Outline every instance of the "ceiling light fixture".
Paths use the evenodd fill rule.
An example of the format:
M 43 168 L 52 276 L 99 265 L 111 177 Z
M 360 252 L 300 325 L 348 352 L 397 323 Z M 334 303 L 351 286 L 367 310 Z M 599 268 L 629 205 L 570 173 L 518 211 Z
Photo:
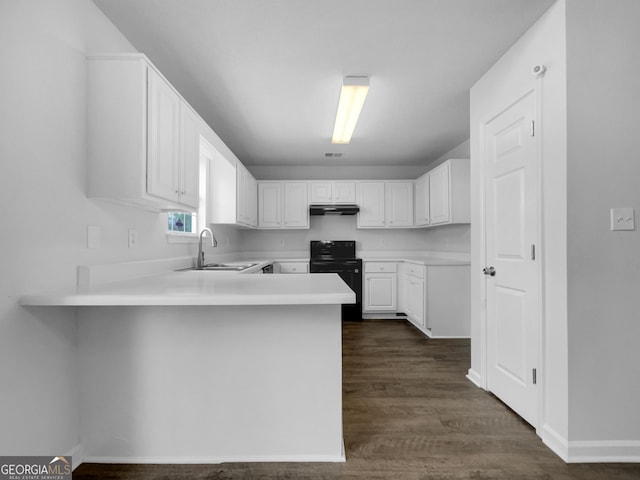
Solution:
M 365 101 L 369 87 L 369 77 L 348 76 L 343 79 L 343 81 L 334 128 L 332 139 L 332 144 L 349 144 Z

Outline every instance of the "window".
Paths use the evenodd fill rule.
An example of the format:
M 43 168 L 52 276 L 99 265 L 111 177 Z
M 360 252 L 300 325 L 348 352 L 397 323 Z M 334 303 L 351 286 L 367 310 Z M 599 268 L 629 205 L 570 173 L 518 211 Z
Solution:
M 190 213 L 178 212 L 168 212 L 168 224 L 167 229 L 169 233 L 197 233 L 198 228 L 197 215 L 195 212 Z

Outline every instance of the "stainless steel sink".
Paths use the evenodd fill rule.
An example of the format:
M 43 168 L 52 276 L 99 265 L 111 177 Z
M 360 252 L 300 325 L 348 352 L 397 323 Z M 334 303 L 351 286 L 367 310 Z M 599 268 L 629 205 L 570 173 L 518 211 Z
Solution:
M 185 270 L 211 271 L 241 271 L 252 267 L 258 264 L 256 263 L 211 263 L 207 264 L 201 268 L 196 267 L 192 267 Z

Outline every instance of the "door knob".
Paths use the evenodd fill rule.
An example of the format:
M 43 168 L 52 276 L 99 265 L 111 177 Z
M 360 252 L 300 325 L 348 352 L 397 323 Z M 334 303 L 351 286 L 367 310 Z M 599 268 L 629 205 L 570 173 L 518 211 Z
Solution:
M 495 268 L 492 266 L 490 267 L 485 267 L 483 270 L 484 275 L 495 276 L 496 272 Z

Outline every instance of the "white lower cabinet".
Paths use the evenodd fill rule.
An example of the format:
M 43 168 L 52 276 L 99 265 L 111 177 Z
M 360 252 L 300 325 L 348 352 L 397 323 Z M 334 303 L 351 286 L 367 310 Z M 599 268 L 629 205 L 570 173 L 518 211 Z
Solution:
M 426 267 L 425 324 L 425 330 L 431 338 L 445 337 L 452 338 L 470 336 L 470 265 L 431 265 Z
M 406 315 L 410 322 L 431 338 L 441 338 L 470 337 L 470 267 L 466 265 L 421 265 L 408 262 L 404 262 L 402 266 L 401 279 L 401 309 Z
M 425 313 L 427 291 L 425 287 L 426 267 L 421 265 L 410 264 L 404 263 L 403 268 L 402 282 L 403 308 L 404 312 L 412 323 L 422 329 L 426 328 L 425 322 L 426 312 Z
M 386 312 L 396 312 L 398 307 L 397 302 L 397 262 L 368 262 L 364 261 L 364 299 L 363 310 L 365 313 Z

